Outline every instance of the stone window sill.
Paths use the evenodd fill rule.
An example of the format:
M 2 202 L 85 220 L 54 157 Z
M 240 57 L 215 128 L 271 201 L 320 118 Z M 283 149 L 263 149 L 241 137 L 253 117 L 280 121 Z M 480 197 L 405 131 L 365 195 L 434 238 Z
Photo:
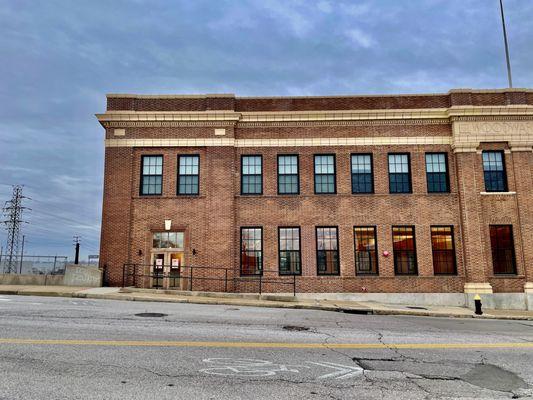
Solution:
M 509 191 L 507 192 L 480 192 L 480 195 L 488 195 L 486 196 L 495 195 L 516 195 L 516 192 L 514 191 Z

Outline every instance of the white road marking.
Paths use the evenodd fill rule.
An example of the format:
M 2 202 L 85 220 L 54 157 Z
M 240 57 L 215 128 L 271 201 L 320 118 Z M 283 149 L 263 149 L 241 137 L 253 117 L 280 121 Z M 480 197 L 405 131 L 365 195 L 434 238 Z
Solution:
M 345 379 L 358 376 L 363 374 L 363 369 L 358 366 L 349 366 L 328 362 L 309 362 L 309 363 L 325 367 L 336 369 L 337 371 L 318 377 L 318 379 L 325 379 L 332 378 L 341 379 Z
M 279 373 L 289 372 L 294 373 L 300 373 L 302 368 L 308 369 L 312 367 L 304 365 L 294 365 L 280 364 L 265 360 L 251 359 L 215 358 L 202 359 L 203 362 L 213 365 L 209 368 L 201 369 L 200 372 L 213 375 L 252 377 L 262 377 L 273 376 Z M 364 370 L 358 366 L 350 366 L 327 362 L 317 362 L 307 361 L 307 363 L 323 367 L 335 369 L 336 371 L 320 376 L 316 379 L 346 379 L 362 375 Z
M 4 298 L 0 298 L 0 301 L 5 301 L 9 302 L 13 300 L 12 299 Z

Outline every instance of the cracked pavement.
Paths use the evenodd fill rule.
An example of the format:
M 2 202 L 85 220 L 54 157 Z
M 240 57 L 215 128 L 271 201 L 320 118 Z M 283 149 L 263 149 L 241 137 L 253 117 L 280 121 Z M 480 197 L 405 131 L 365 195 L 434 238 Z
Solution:
M 360 315 L 308 310 L 290 310 L 233 306 L 135 302 L 16 296 L 0 296 L 0 339 L 13 340 L 0 344 L 0 399 L 256 399 L 463 399 L 533 398 L 533 348 L 394 348 L 394 344 L 426 343 L 440 345 L 448 343 L 487 344 L 507 342 L 524 343 L 533 342 L 533 322 L 394 316 Z M 170 347 L 162 345 L 113 345 L 116 341 L 236 343 L 233 347 L 185 345 Z M 291 348 L 239 347 L 246 342 L 313 344 L 317 346 Z M 333 348 L 327 346 L 340 343 L 382 344 L 383 348 Z M 61 344 L 42 344 L 25 342 L 18 339 L 51 339 L 65 342 Z M 140 313 L 167 313 L 162 318 L 145 318 L 134 315 Z M 109 345 L 83 344 L 75 340 L 109 341 Z M 288 330 L 284 326 L 297 327 Z

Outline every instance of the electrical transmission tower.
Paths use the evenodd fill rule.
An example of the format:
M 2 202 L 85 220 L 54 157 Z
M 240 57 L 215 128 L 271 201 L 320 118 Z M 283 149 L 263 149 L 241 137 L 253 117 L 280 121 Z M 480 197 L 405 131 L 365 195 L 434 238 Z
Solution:
M 13 187 L 13 192 L 11 200 L 6 201 L 3 212 L 6 219 L 2 222 L 6 225 L 7 235 L 6 252 L 5 256 L 4 273 L 16 273 L 18 269 L 17 266 L 17 258 L 19 246 L 20 226 L 23 222 L 22 217 L 23 210 L 28 208 L 22 206 L 22 200 L 26 198 L 22 194 L 22 186 L 18 185 Z

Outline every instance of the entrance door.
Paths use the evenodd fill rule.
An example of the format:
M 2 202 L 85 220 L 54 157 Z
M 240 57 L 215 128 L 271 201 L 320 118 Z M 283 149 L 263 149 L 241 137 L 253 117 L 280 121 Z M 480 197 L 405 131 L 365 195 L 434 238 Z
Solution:
M 152 287 L 158 288 L 163 286 L 163 277 L 165 261 L 165 253 L 153 253 L 152 258 Z
M 182 270 L 184 263 L 184 256 L 183 252 L 173 252 L 168 254 L 170 268 L 169 279 L 169 287 L 174 288 L 181 288 L 181 283 L 180 278 L 182 274 Z
M 184 252 L 154 252 L 152 255 L 152 287 L 156 288 L 160 288 L 164 287 L 186 289 L 186 278 L 182 278 L 183 274 L 184 256 Z M 167 282 L 164 282 L 165 278 L 169 278 Z

